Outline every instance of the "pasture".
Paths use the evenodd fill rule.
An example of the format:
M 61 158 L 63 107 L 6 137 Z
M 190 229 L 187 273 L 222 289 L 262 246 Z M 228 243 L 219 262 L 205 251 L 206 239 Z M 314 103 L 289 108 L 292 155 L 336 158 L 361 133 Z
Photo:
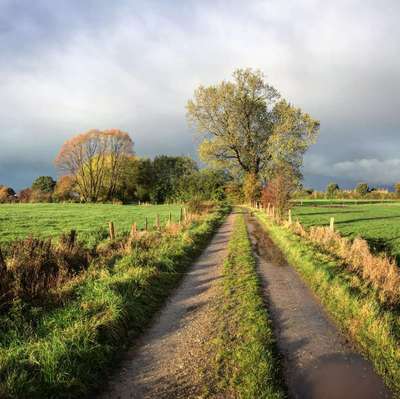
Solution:
M 372 250 L 377 251 L 384 251 L 400 260 L 400 202 L 362 203 L 357 204 L 340 201 L 316 201 L 308 202 L 304 201 L 302 206 L 297 206 L 292 210 L 294 219 L 298 218 L 299 220 L 306 228 L 311 226 L 322 225 L 329 226 L 330 217 L 335 217 L 335 227 L 343 236 L 354 238 L 358 236 L 367 240 Z
M 0 243 L 6 243 L 32 235 L 45 238 L 50 237 L 57 237 L 62 233 L 75 229 L 80 240 L 87 241 L 99 235 L 107 234 L 107 225 L 110 220 L 114 222 L 117 234 L 129 231 L 131 224 L 136 222 L 139 229 L 143 228 L 146 216 L 150 227 L 154 225 L 157 214 L 159 214 L 161 226 L 166 223 L 171 212 L 173 221 L 179 221 L 181 205 L 125 205 L 103 204 L 63 204 L 51 203 L 49 204 L 0 204 Z

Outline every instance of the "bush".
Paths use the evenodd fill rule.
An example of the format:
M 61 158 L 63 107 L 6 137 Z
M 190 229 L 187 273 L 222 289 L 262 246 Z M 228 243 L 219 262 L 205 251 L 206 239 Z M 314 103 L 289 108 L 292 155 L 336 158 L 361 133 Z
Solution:
M 2 293 L 13 299 L 21 299 L 28 302 L 40 298 L 47 294 L 49 290 L 53 288 L 58 284 L 60 271 L 58 260 L 56 255 L 53 250 L 51 240 L 43 240 L 31 237 L 25 240 L 21 240 L 14 243 L 11 248 L 11 254 L 6 263 L 7 267 L 5 271 L 6 275 L 6 280 L 10 281 L 9 292 Z
M 10 187 L 0 185 L 0 203 L 2 203 L 13 202 L 15 199 L 15 191 Z
M 79 200 L 79 196 L 75 190 L 75 178 L 68 176 L 62 176 L 57 182 L 54 190 L 53 197 L 56 201 L 66 201 Z
M 359 183 L 356 187 L 355 192 L 356 190 L 356 193 L 363 197 L 367 195 L 369 191 L 369 188 L 367 183 Z
M 59 244 L 55 245 L 49 238 L 45 240 L 32 237 L 14 242 L 9 249 L 7 257 L 0 256 L 0 305 L 5 306 L 11 302 L 18 299 L 26 302 L 40 302 L 49 296 L 51 290 L 57 287 L 71 277 L 89 265 L 90 257 L 88 252 L 82 245 L 77 242 L 75 233 L 71 232 L 70 234 L 61 236 Z
M 400 195 L 400 183 L 396 183 L 394 186 L 396 195 L 399 197 Z
M 18 198 L 19 202 L 25 203 L 29 203 L 31 200 L 32 194 L 32 190 L 31 188 L 27 188 L 22 190 L 21 190 L 18 195 Z
M 338 184 L 334 183 L 329 183 L 326 190 L 326 194 L 327 198 L 335 198 L 340 189 Z
M 30 198 L 30 202 L 39 203 L 48 203 L 52 202 L 52 193 L 47 192 L 43 192 L 39 190 L 32 190 L 31 193 Z
M 282 174 L 277 174 L 275 178 L 273 178 L 263 190 L 261 200 L 264 207 L 266 207 L 270 204 L 275 207 L 277 211 L 279 216 L 283 215 L 291 205 L 290 200 L 296 188 L 296 183 L 293 178 L 292 174 L 280 173 Z
M 203 204 L 202 200 L 198 197 L 194 197 L 186 203 L 187 210 L 189 213 L 196 214 L 201 214 L 203 210 Z

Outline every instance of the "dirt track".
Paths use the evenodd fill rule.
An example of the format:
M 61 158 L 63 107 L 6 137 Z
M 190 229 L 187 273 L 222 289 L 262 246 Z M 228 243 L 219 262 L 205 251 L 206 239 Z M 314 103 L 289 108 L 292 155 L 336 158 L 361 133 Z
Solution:
M 364 359 L 355 351 L 325 314 L 318 302 L 293 268 L 287 265 L 282 256 L 265 233 L 254 217 L 247 216 L 247 222 L 254 250 L 258 263 L 259 272 L 262 278 L 264 291 L 270 310 L 278 343 L 278 347 L 284 359 L 284 371 L 290 397 L 298 399 L 366 399 L 391 398 L 390 394 L 379 377 L 375 373 L 370 362 Z
M 152 326 L 128 353 L 120 371 L 112 379 L 106 392 L 98 397 L 102 399 L 147 398 L 193 398 L 201 394 L 204 389 L 206 377 L 200 372 L 209 355 L 207 342 L 213 325 L 209 310 L 212 301 L 216 294 L 215 282 L 220 276 L 222 269 L 222 262 L 227 253 L 227 247 L 232 230 L 234 215 L 231 214 L 215 235 L 210 244 L 190 269 L 179 287 L 171 297 L 154 322 Z

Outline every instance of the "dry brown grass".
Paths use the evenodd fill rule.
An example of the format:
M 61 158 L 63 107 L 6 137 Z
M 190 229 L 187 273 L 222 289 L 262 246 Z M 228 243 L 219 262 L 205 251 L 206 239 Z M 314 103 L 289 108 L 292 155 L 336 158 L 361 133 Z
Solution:
M 356 238 L 352 241 L 342 236 L 337 232 L 323 226 L 312 227 L 307 231 L 298 220 L 291 225 L 285 222 L 285 225 L 298 235 L 316 244 L 324 250 L 342 259 L 346 268 L 352 272 L 356 273 L 366 281 L 367 281 L 378 291 L 380 300 L 389 305 L 400 305 L 400 269 L 394 260 L 386 255 L 376 255 L 372 253 L 366 241 L 361 238 Z
M 61 237 L 58 244 L 53 244 L 50 239 L 45 240 L 32 237 L 14 242 L 9 249 L 7 257 L 0 256 L 0 305 L 3 310 L 7 308 L 12 301 L 19 299 L 29 302 L 39 302 L 48 299 L 51 292 L 76 275 L 82 270 L 86 269 L 91 259 L 89 252 L 75 240 L 75 234 Z

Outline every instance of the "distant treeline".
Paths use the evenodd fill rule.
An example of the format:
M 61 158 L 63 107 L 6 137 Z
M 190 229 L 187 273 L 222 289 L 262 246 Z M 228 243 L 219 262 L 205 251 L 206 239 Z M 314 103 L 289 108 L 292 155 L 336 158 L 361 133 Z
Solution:
M 302 188 L 296 191 L 293 196 L 294 199 L 308 198 L 311 199 L 362 199 L 381 200 L 400 199 L 400 183 L 394 184 L 394 191 L 389 191 L 388 189 L 384 189 L 371 187 L 366 183 L 359 183 L 352 190 L 346 189 L 341 189 L 337 183 L 329 183 L 327 186 L 325 191 L 317 191 L 310 188 Z
M 194 198 L 202 200 L 222 200 L 226 198 L 226 192 L 232 179 L 225 171 L 210 169 L 200 169 L 195 161 L 189 157 L 160 155 L 151 160 L 133 156 L 125 157 L 122 163 L 114 185 L 112 195 L 109 195 L 110 189 L 109 180 L 105 172 L 99 184 L 98 195 L 92 202 L 117 202 L 126 203 L 145 202 L 158 203 L 188 201 Z M 17 193 L 10 187 L 0 186 L 0 203 L 15 202 L 85 202 L 75 176 L 63 175 L 56 181 L 50 176 L 41 176 L 34 180 L 31 187 L 26 188 Z

